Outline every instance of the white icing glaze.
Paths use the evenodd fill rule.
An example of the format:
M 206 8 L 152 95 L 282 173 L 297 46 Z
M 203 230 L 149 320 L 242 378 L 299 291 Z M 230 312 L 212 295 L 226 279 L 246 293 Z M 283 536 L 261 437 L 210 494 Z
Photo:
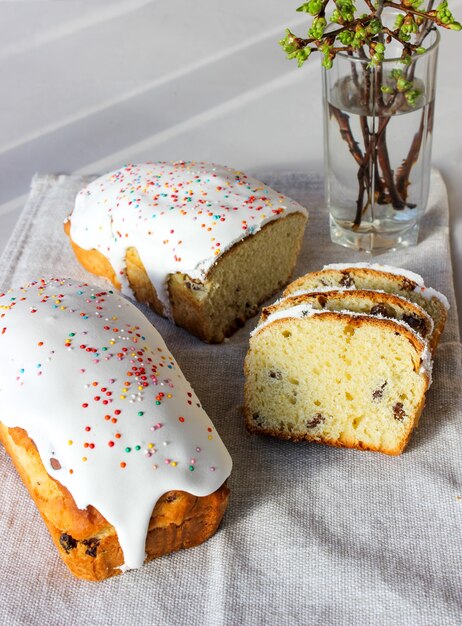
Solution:
M 251 331 L 250 336 L 252 336 L 273 322 L 280 319 L 309 317 L 318 314 L 324 313 L 327 311 L 316 310 L 311 305 L 303 303 L 304 304 L 298 304 L 294 306 L 272 312 L 265 320 L 260 323 Z
M 231 472 L 231 459 L 223 443 L 159 334 L 140 311 L 121 296 L 71 280 L 52 280 L 32 283 L 26 287 L 10 291 L 0 297 L 0 413 L 2 422 L 9 427 L 23 427 L 35 443 L 47 472 L 69 490 L 81 510 L 92 504 L 116 529 L 125 560 L 123 570 L 141 566 L 145 558 L 145 543 L 149 520 L 155 503 L 165 493 L 171 490 L 183 490 L 197 496 L 205 496 L 219 488 Z M 54 469 L 49 459 L 58 459 L 60 468 Z
M 413 291 L 419 294 L 427 300 L 431 300 L 433 298 L 437 298 L 448 311 L 450 307 L 448 300 L 445 295 L 435 289 L 431 288 L 425 286 L 423 278 L 419 275 L 409 270 L 388 265 L 364 263 L 349 263 L 329 264 L 324 266 L 322 270 L 346 270 L 350 268 L 358 268 L 371 269 L 377 271 L 404 277 L 418 284 Z
M 449 310 L 450 306 L 448 301 L 445 295 L 438 291 L 433 288 L 422 286 L 417 286 L 414 290 L 414 292 L 419 294 L 423 296 L 427 300 L 431 300 L 432 298 L 436 298 L 442 303 L 446 310 Z
M 425 346 L 423 352 L 421 356 L 421 363 L 419 371 L 419 374 L 423 374 L 428 376 L 428 387 L 430 387 L 432 383 L 433 357 L 426 341 Z
M 129 165 L 99 178 L 78 193 L 71 219 L 71 239 L 82 248 L 98 250 L 109 259 L 126 295 L 133 296 L 125 275 L 125 252 L 130 245 L 136 248 L 167 315 L 172 314 L 166 286 L 169 275 L 176 272 L 187 274 L 194 279 L 203 280 L 218 258 L 235 243 L 256 232 L 265 224 L 293 212 L 300 212 L 307 215 L 307 211 L 296 202 L 246 174 L 227 167 L 206 163 L 181 161 Z
M 280 299 L 282 300 L 286 298 L 284 297 L 288 297 L 302 295 L 316 293 L 331 292 L 340 292 L 351 291 L 357 289 L 353 285 L 348 287 L 340 286 L 319 285 L 313 289 L 309 290 L 301 289 L 295 291 Z

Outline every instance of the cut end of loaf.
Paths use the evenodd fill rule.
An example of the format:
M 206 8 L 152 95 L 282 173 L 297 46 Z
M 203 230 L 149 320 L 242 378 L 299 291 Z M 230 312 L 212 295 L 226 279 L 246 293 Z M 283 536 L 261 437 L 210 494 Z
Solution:
M 255 234 L 247 236 L 222 255 L 208 273 L 204 282 L 181 273 L 171 274 L 168 279 L 168 290 L 171 309 L 170 316 L 176 324 L 209 343 L 219 343 L 243 326 L 246 320 L 256 314 L 260 305 L 287 284 L 293 271 L 302 242 L 307 217 L 301 213 L 291 213 L 285 217 L 269 222 Z M 160 300 L 146 270 L 145 265 L 136 248 L 131 247 L 126 250 L 126 277 L 133 293 L 138 300 L 149 304 L 159 315 L 166 315 L 166 309 Z M 96 250 L 83 250 L 71 240 L 72 246 L 78 260 L 88 271 L 108 279 L 119 290 L 120 284 L 108 259 Z M 70 236 L 70 219 L 65 226 L 66 233 Z

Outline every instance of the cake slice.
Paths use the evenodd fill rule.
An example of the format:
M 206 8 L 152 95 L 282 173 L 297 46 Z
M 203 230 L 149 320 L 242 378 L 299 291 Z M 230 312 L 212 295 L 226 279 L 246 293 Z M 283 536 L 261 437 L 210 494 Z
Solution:
M 325 266 L 322 270 L 309 273 L 292 282 L 285 290 L 284 295 L 290 295 L 302 291 L 316 291 L 320 288 L 336 288 L 370 290 L 377 290 L 398 295 L 403 297 L 418 305 L 428 313 L 433 320 L 434 326 L 429 342 L 433 350 L 435 349 L 445 325 L 449 305 L 445 296 L 432 288 L 426 287 L 421 276 L 413 272 L 399 268 L 384 265 L 360 263 L 334 264 Z
M 359 313 L 314 310 L 307 302 L 272 311 L 252 334 L 244 368 L 245 376 L 244 411 L 247 429 L 251 432 L 260 433 L 294 441 L 314 441 L 336 446 L 383 452 L 392 455 L 400 454 L 404 449 L 424 407 L 426 391 L 430 382 L 431 360 L 426 342 L 406 322 Z
M 312 292 L 302 292 L 282 298 L 275 303 L 263 309 L 260 322 L 264 321 L 272 314 L 277 311 L 293 307 L 299 304 L 307 304 L 315 310 L 362 313 L 384 318 L 389 318 L 404 321 L 425 340 L 431 337 L 434 325 L 431 317 L 418 305 L 400 296 L 383 292 L 370 290 L 342 289 L 333 290 L 328 287 L 324 290 Z
M 91 183 L 77 195 L 74 209 L 65 227 L 77 259 L 88 271 L 106 278 L 126 295 L 147 303 L 159 314 L 167 317 L 193 334 L 208 342 L 221 342 L 257 313 L 260 304 L 287 284 L 294 267 L 301 244 L 308 214 L 305 208 L 259 181 L 234 169 L 213 164 L 180 161 L 129 165 L 101 177 Z

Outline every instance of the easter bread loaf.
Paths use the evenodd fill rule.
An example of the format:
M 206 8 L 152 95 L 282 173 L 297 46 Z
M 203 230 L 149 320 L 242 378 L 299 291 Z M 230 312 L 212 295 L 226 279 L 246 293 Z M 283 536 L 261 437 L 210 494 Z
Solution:
M 3 331 L 0 336 L 0 438 L 36 504 L 63 561 L 76 576 L 89 580 L 101 580 L 141 566 L 145 561 L 204 542 L 216 531 L 228 504 L 227 479 L 231 470 L 231 459 L 213 425 L 158 332 L 135 306 L 118 294 L 69 279 L 38 280 L 22 288 L 13 289 L 0 296 Z
M 260 304 L 287 284 L 294 267 L 301 244 L 308 212 L 297 203 L 250 176 L 230 168 L 212 164 L 189 162 L 161 162 L 127 166 L 94 180 L 77 195 L 75 206 L 65 226 L 77 259 L 88 271 L 106 278 L 126 295 L 147 303 L 159 314 L 165 316 L 206 342 L 221 342 L 244 324 L 246 319 L 256 314 Z

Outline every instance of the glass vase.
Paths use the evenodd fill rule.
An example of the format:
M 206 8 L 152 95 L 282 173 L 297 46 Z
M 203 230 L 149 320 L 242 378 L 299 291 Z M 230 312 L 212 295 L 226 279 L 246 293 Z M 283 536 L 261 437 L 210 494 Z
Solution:
M 411 57 L 411 62 L 405 65 L 396 58 L 385 60 L 377 66 L 372 66 L 368 59 L 340 52 L 336 57 L 332 69 L 323 69 L 323 87 L 325 158 L 325 189 L 330 218 L 330 232 L 332 241 L 341 245 L 372 252 L 409 246 L 417 243 L 419 224 L 427 204 L 430 178 L 432 137 L 435 97 L 435 85 L 439 34 L 435 30 L 426 41 L 428 51 Z

